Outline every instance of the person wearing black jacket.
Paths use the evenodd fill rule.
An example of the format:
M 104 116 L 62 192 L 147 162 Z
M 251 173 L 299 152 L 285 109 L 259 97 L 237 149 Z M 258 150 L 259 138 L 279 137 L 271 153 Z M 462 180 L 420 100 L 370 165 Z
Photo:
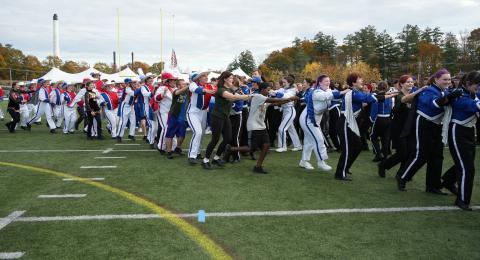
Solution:
M 98 92 L 93 89 L 94 85 L 93 81 L 89 81 L 91 82 L 86 83 L 86 90 L 84 98 L 85 102 L 85 109 L 87 116 L 88 123 L 87 138 L 91 140 L 93 139 L 92 132 L 92 128 L 95 119 L 98 126 L 96 128 L 98 133 L 97 137 L 99 140 L 103 140 L 102 132 L 101 119 L 101 111 L 100 107 L 97 102 Z
M 9 122 L 5 124 L 8 129 L 10 133 L 14 133 L 17 124 L 20 120 L 20 114 L 19 110 L 20 110 L 21 97 L 19 89 L 19 87 L 15 81 L 12 85 L 12 88 L 9 94 L 9 100 L 7 110 L 10 115 L 11 115 L 12 121 Z

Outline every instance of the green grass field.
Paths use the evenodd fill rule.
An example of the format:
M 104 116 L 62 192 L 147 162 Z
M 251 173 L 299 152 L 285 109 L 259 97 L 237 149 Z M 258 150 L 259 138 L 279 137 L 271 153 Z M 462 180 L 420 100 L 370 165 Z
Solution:
M 269 153 L 265 165 L 268 175 L 254 175 L 251 170 L 255 162 L 245 158 L 238 164 L 229 164 L 225 168 L 206 171 L 199 166 L 188 166 L 185 156 L 169 160 L 149 148 L 143 141 L 137 141 L 131 146 L 118 146 L 113 140 L 87 141 L 85 135 L 78 133 L 73 135 L 49 134 L 45 125 L 34 126 L 31 132 L 20 130 L 11 135 L 2 124 L 0 130 L 0 161 L 48 169 L 84 178 L 100 177 L 106 179 L 99 182 L 133 194 L 177 214 L 195 213 L 202 209 L 209 213 L 218 212 L 287 211 L 334 209 L 452 206 L 456 197 L 432 195 L 424 192 L 424 169 L 416 175 L 413 182 L 407 184 L 407 192 L 397 192 L 394 176 L 396 168 L 388 172 L 387 178 L 382 179 L 377 176 L 371 152 L 362 152 L 352 169 L 354 182 L 341 182 L 334 180 L 333 173 L 304 170 L 298 167 L 301 152 Z M 185 218 L 189 225 L 199 230 L 234 259 L 480 259 L 480 210 L 465 212 L 458 210 L 438 210 L 431 211 L 315 214 L 311 215 L 206 217 L 206 223 L 199 223 L 195 217 Z M 33 221 L 15 221 L 0 230 L 0 252 L 26 252 L 22 259 L 173 259 L 207 259 L 213 257 L 196 240 L 164 218 L 137 219 Z M 155 214 L 152 210 L 112 192 L 84 183 L 75 181 L 66 182 L 57 176 L 0 164 L 0 219 L 16 211 L 24 210 L 22 217 L 84 216 L 136 214 Z M 88 194 L 83 198 L 38 199 L 40 194 Z M 476 178 L 472 204 L 480 206 L 480 183 Z M 452 164 L 451 156 L 445 148 L 444 170 Z M 100 166 L 118 166 L 113 169 L 81 169 L 80 166 Z M 330 153 L 329 163 L 335 167 L 339 153 Z M 127 158 L 121 159 L 94 159 L 102 156 Z M 50 152 L 31 152 L 27 150 L 58 150 Z M 95 150 L 77 152 L 61 150 Z M 479 159 L 475 167 L 480 168 Z

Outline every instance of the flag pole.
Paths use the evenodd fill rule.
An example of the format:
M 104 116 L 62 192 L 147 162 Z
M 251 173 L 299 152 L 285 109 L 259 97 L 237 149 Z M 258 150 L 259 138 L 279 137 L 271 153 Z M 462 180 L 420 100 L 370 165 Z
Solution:
M 121 69 L 120 52 L 120 31 L 120 17 L 119 8 L 117 8 L 117 36 L 116 34 L 117 42 L 117 46 L 118 64 L 118 71 L 122 70 Z

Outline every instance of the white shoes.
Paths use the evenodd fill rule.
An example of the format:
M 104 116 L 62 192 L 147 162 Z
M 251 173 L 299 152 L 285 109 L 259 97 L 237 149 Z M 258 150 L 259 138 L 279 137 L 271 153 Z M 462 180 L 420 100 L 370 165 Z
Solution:
M 326 161 L 319 161 L 317 164 L 318 168 L 323 171 L 331 171 L 332 169 L 333 168 L 324 162 Z
M 293 151 L 301 151 L 302 150 L 302 146 L 298 147 L 296 147 L 290 150 Z
M 287 148 L 280 148 L 276 149 L 276 152 L 280 153 L 287 152 Z
M 208 135 L 212 134 L 212 132 L 210 128 L 208 128 L 205 130 L 205 134 Z
M 299 164 L 299 166 L 308 170 L 312 170 L 315 168 L 307 161 L 301 160 Z

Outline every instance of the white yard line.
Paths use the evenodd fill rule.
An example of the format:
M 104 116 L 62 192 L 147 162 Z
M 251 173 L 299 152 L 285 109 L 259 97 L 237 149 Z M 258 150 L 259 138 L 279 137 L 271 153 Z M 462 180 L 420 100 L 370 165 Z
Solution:
M 104 178 L 81 178 L 84 179 L 95 181 L 102 181 L 106 179 Z M 77 179 L 70 178 L 67 178 L 63 179 L 63 181 L 77 181 Z
M 84 169 L 106 169 L 117 168 L 117 166 L 82 166 L 79 168 Z
M 52 198 L 82 198 L 87 196 L 87 194 L 60 194 L 56 195 L 38 195 L 37 198 L 51 199 Z
M 127 157 L 95 157 L 95 159 L 124 159 Z
M 118 143 L 114 145 L 121 146 L 139 146 L 140 144 L 135 143 L 125 144 L 121 143 Z
M 0 252 L 0 259 L 18 259 L 22 257 L 26 253 L 24 252 Z
M 16 219 L 25 213 L 25 211 L 15 211 L 6 217 L 0 219 L 0 230 L 7 226 L 9 224 L 15 221 L 15 219 Z
M 298 211 L 263 211 L 241 212 L 218 212 L 206 213 L 206 217 L 268 217 L 308 215 L 342 214 L 361 213 L 383 213 L 414 212 L 437 211 L 453 211 L 460 210 L 459 208 L 451 206 L 434 206 L 432 207 L 413 207 L 391 208 L 363 208 L 341 209 L 304 210 Z M 156 214 L 121 214 L 117 215 L 92 215 L 70 216 L 55 216 L 33 217 L 20 217 L 14 220 L 16 222 L 37 222 L 60 221 L 78 221 L 93 220 L 138 219 L 157 219 L 162 217 Z M 178 214 L 179 217 L 186 218 L 196 218 L 198 213 L 192 213 L 190 214 Z M 480 206 L 475 206 L 471 208 L 478 210 Z
M 105 150 L 0 150 L 0 153 L 47 153 L 56 152 L 60 152 L 64 153 L 65 152 L 102 152 Z

